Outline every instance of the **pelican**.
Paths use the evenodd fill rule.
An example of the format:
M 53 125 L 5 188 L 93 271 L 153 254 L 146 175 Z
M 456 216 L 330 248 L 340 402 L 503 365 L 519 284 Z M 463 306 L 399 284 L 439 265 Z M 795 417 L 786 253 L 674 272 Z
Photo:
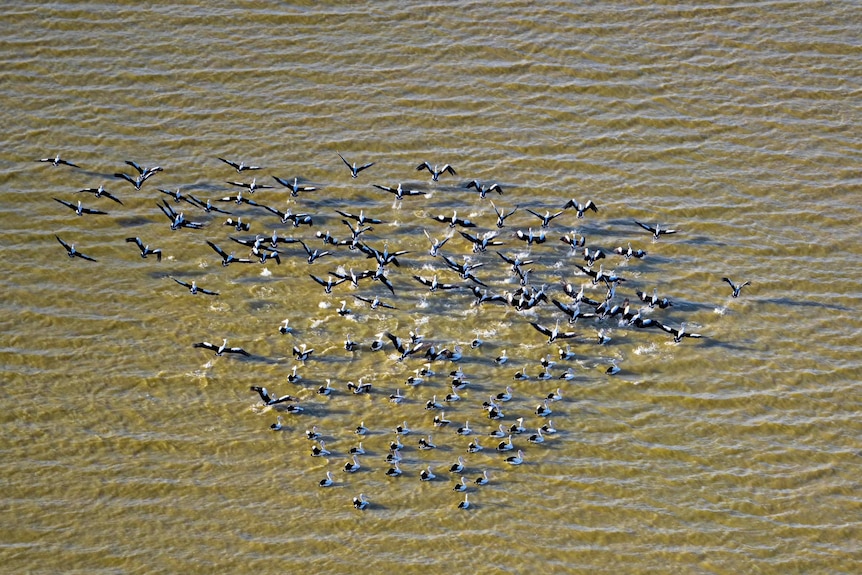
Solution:
M 751 285 L 751 281 L 747 281 L 739 285 L 735 285 L 729 278 L 723 276 L 722 280 L 728 283 L 732 289 L 732 297 L 737 298 L 740 294 L 741 289 L 746 286 Z
M 432 398 L 432 399 L 427 401 L 425 405 L 425 410 L 434 410 L 443 409 L 443 405 L 439 403 L 436 399 L 436 393 Z
M 421 171 L 427 169 L 431 173 L 433 181 L 438 181 L 440 175 L 447 172 L 452 175 L 456 175 L 455 171 L 449 164 L 445 164 L 441 167 L 434 165 L 433 168 L 429 162 L 426 161 L 421 164 L 419 164 L 416 168 L 417 171 Z
M 248 165 L 241 161 L 237 162 L 232 161 L 219 157 L 218 158 L 219 160 L 227 164 L 236 169 L 237 173 L 247 170 L 257 170 L 262 169 L 258 166 Z
M 523 427 L 524 417 L 519 417 L 516 421 L 516 423 L 511 425 L 509 429 L 509 433 L 516 434 L 520 434 L 526 432 L 526 428 Z
M 365 497 L 362 493 L 357 497 L 353 497 L 353 505 L 356 509 L 360 510 L 364 510 L 371 504 Z
M 323 440 L 320 440 L 318 445 L 313 446 L 310 454 L 314 457 L 321 457 L 331 455 L 331 452 L 325 448 L 325 443 Z
M 358 435 L 366 435 L 368 431 L 368 427 L 364 426 L 364 421 L 361 421 L 359 425 L 355 428 L 354 433 Z
M 588 200 L 585 204 L 580 204 L 576 199 L 571 199 L 563 205 L 563 209 L 572 208 L 576 210 L 578 218 L 583 218 L 584 214 L 586 210 L 591 210 L 597 213 L 598 209 L 592 200 Z
M 229 254 L 222 249 L 214 243 L 208 240 L 206 242 L 222 259 L 222 266 L 225 267 L 229 266 L 232 263 L 253 263 L 251 259 L 245 258 L 239 258 L 235 257 L 233 253 Z
M 629 259 L 633 257 L 640 259 L 646 256 L 647 252 L 641 249 L 634 250 L 629 241 L 627 249 L 622 247 L 623 246 L 619 246 L 613 250 L 615 254 L 621 255 L 625 257 L 625 259 Z
M 440 414 L 435 416 L 433 420 L 433 425 L 436 427 L 444 427 L 448 425 L 452 421 L 445 419 L 445 412 L 441 412 Z
M 331 384 L 331 380 L 327 377 L 325 385 L 319 387 L 317 391 L 318 394 L 328 396 L 331 394 L 332 390 Z
M 456 433 L 460 435 L 464 435 L 464 436 L 472 434 L 472 430 L 469 426 L 469 421 L 465 421 L 465 425 L 457 428 Z
M 69 244 L 64 241 L 58 236 L 55 235 L 59 243 L 66 249 L 67 253 L 70 258 L 78 257 L 85 260 L 94 262 L 98 260 L 86 255 L 76 250 L 74 244 Z
M 52 198 L 56 201 L 66 206 L 75 211 L 78 216 L 85 214 L 98 214 L 105 215 L 108 213 L 103 211 L 89 208 L 84 208 L 81 201 L 78 201 L 77 204 L 56 198 Z
M 198 293 L 202 293 L 207 295 L 211 295 L 218 296 L 220 293 L 201 288 L 197 286 L 195 281 L 188 283 L 169 276 L 172 280 L 181 285 L 187 288 L 191 294 L 195 295 Z
M 498 210 L 491 200 L 491 204 L 497 216 L 496 224 L 497 228 L 503 228 L 504 226 L 505 219 L 514 214 L 518 208 L 517 204 L 512 210 L 507 212 Z
M 496 192 L 500 195 L 504 194 L 503 193 L 503 189 L 498 183 L 494 183 L 487 187 L 481 184 L 477 180 L 473 180 L 466 185 L 466 189 L 474 188 L 480 194 L 480 198 L 484 198 L 488 192 Z
M 320 439 L 322 435 L 319 432 L 317 426 L 313 426 L 311 429 L 307 429 L 305 433 L 308 440 L 315 440 Z
M 524 454 L 522 450 L 518 450 L 517 455 L 506 458 L 506 462 L 512 465 L 519 465 L 523 463 L 523 458 Z
M 487 471 L 483 471 L 483 472 L 482 476 L 476 478 L 474 482 L 477 485 L 486 485 L 489 481 L 489 476 Z
M 55 167 L 62 164 L 67 165 L 71 167 L 81 168 L 78 165 L 66 160 L 62 159 L 58 153 L 54 158 L 44 158 L 37 160 L 40 162 L 44 162 L 51 163 L 51 165 Z
M 420 476 L 420 481 L 430 481 L 436 478 L 436 475 L 432 471 L 431 465 L 421 471 Z
M 536 415 L 543 417 L 549 416 L 552 412 L 549 406 L 550 402 L 549 398 L 542 401 L 542 403 L 538 405 L 535 411 Z
M 480 444 L 478 438 L 474 438 L 467 446 L 467 453 L 475 453 L 480 451 L 484 449 Z
M 105 190 L 104 185 L 99 185 L 99 188 L 87 188 L 79 190 L 78 189 L 78 193 L 93 193 L 95 197 L 99 198 L 103 196 L 116 202 L 123 205 L 123 202 L 109 192 Z
M 514 446 L 512 442 L 512 436 L 508 434 L 508 439 L 499 443 L 496 448 L 497 451 L 502 452 L 509 451 L 513 450 Z
M 388 192 L 394 194 L 396 200 L 402 200 L 405 195 L 409 196 L 424 195 L 423 191 L 412 189 L 404 189 L 401 183 L 399 183 L 396 188 L 375 184 L 373 184 L 374 187 Z
M 453 486 L 453 491 L 460 492 L 466 492 L 467 488 L 466 480 L 462 475 L 459 482 L 455 484 L 454 488 Z
M 270 428 L 274 431 L 280 431 L 284 429 L 284 420 L 283 416 L 279 415 L 277 419 L 276 423 L 271 424 Z
M 408 427 L 407 422 L 405 421 L 400 425 L 396 426 L 395 431 L 397 433 L 403 435 L 408 435 L 411 431 Z
M 310 357 L 314 350 L 307 348 L 306 344 L 300 344 L 298 347 L 293 345 L 292 352 L 295 358 L 299 361 L 304 362 Z
M 351 172 L 352 178 L 357 178 L 359 172 L 368 168 L 374 165 L 374 162 L 358 166 L 355 162 L 351 165 L 339 152 L 338 155 Z
M 558 211 L 552 214 L 550 211 L 546 211 L 546 213 L 544 216 L 530 209 L 526 209 L 526 211 L 538 218 L 542 220 L 541 227 L 545 229 L 549 227 L 550 221 L 559 216 L 564 212 L 562 211 Z
M 256 386 L 251 386 L 250 390 L 258 393 L 265 405 L 270 406 L 290 401 L 296 401 L 296 399 L 290 395 L 276 396 L 270 395 L 266 387 Z
M 541 427 L 537 429 L 537 433 L 529 436 L 528 441 L 532 443 L 542 443 L 545 441 Z
M 334 481 L 332 475 L 330 471 L 326 471 L 326 476 L 324 479 L 320 480 L 318 485 L 321 487 L 328 487 L 333 485 Z
M 431 441 L 431 435 L 429 434 L 427 439 L 425 438 L 420 438 L 418 442 L 418 446 L 420 450 L 429 450 L 434 449 L 438 446 Z
M 361 455 L 366 453 L 364 449 L 361 440 L 358 445 L 350 448 L 348 453 L 354 454 Z
M 661 235 L 666 234 L 673 234 L 678 232 L 674 229 L 666 229 L 662 228 L 657 224 L 653 226 L 636 221 L 635 222 L 636 224 L 648 231 L 652 232 L 654 240 L 658 240 Z
M 346 303 L 345 299 L 340 301 L 341 306 L 337 309 L 337 313 L 341 316 L 343 317 L 351 314 L 351 310 L 346 307 Z
M 300 192 L 309 192 L 317 190 L 317 187 L 299 185 L 297 176 L 291 181 L 273 175 L 273 179 L 283 186 L 291 189 L 291 197 L 297 197 Z
M 661 324 L 658 326 L 663 330 L 673 335 L 674 341 L 676 343 L 680 343 L 684 337 L 696 338 L 700 338 L 704 337 L 700 334 L 696 333 L 687 332 L 685 323 L 682 323 L 679 329 Z
M 353 473 L 360 469 L 360 464 L 357 455 L 353 454 L 350 461 L 346 462 L 343 467 L 344 472 Z
M 557 431 L 553 426 L 553 422 L 549 419 L 546 423 L 541 426 L 540 430 L 545 434 L 553 434 L 557 433 Z
M 220 356 L 224 353 L 234 353 L 246 356 L 252 355 L 240 347 L 227 347 L 227 339 L 223 339 L 223 344 L 219 346 L 206 341 L 193 344 L 193 347 L 198 348 L 205 348 L 214 351 L 217 356 Z
M 393 466 L 386 471 L 386 475 L 392 477 L 397 477 L 402 475 L 402 470 L 401 470 L 397 461 L 393 461 Z
M 259 184 L 256 182 L 256 178 L 254 178 L 251 183 L 232 181 L 225 182 L 238 187 L 242 187 L 248 189 L 250 193 L 254 193 L 257 189 L 272 189 L 273 186 L 263 184 Z
M 575 332 L 560 332 L 559 327 L 559 319 L 558 319 L 554 328 L 549 328 L 541 325 L 535 322 L 529 322 L 536 330 L 545 335 L 548 336 L 548 344 L 552 343 L 559 338 L 573 338 L 579 335 Z
M 464 500 L 460 502 L 459 501 L 458 508 L 461 509 L 467 509 L 470 507 L 470 503 L 468 499 L 468 493 L 464 493 Z
M 394 404 L 398 404 L 402 402 L 404 398 L 405 397 L 401 394 L 400 389 L 396 389 L 396 393 L 389 395 L 389 401 Z
M 449 469 L 450 473 L 459 473 L 463 472 L 464 468 L 464 460 L 463 456 L 458 456 L 457 462 L 451 465 Z

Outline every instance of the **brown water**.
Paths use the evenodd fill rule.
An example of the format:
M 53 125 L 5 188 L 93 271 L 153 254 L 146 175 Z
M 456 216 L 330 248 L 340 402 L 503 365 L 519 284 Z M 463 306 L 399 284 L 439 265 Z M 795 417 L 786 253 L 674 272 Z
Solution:
M 2 16 L 0 243 L 2 250 L 2 525 L 0 571 L 11 573 L 426 572 L 752 573 L 851 573 L 860 563 L 860 210 L 860 14 L 858 2 L 733 2 L 712 4 L 401 2 L 369 3 L 240 3 L 221 7 L 160 3 L 9 3 Z M 649 255 L 628 262 L 612 253 L 595 265 L 624 277 L 614 301 L 656 288 L 675 305 L 645 315 L 705 335 L 676 345 L 665 332 L 582 318 L 571 328 L 550 301 L 525 312 L 491 302 L 475 308 L 467 291 L 429 293 L 412 275 L 465 283 L 429 254 L 424 230 L 442 240 L 451 230 L 427 217 L 456 211 L 484 232 L 495 228 L 490 197 L 501 210 L 520 206 L 501 231 L 499 251 L 535 259 L 530 284 L 567 303 L 559 280 L 588 284 L 588 296 L 604 294 L 573 266 L 584 262 L 557 238 L 574 230 L 605 252 L 629 242 Z M 222 266 L 205 239 L 244 256 L 247 249 L 227 239 L 277 231 L 323 249 L 317 230 L 347 236 L 336 209 L 382 219 L 361 238 L 378 249 L 411 251 L 387 269 L 396 295 L 370 279 L 326 293 L 307 274 L 373 268 L 373 260 L 343 247 L 309 266 L 298 244 L 283 246 L 282 263 Z M 257 207 L 221 204 L 252 226 L 248 233 L 221 226 L 226 216 L 171 203 L 206 229 L 172 231 L 156 206 L 162 187 L 213 199 L 237 193 L 227 182 L 252 180 L 277 186 L 254 194 L 257 203 L 313 214 L 314 227 L 293 228 Z M 451 362 L 434 362 L 435 375 L 414 388 L 403 383 L 424 362 L 367 347 L 387 329 L 405 338 L 412 329 L 440 347 L 464 346 L 461 368 L 471 383 L 445 411 L 450 427 L 435 429 L 425 401 L 448 394 Z M 537 446 L 516 435 L 526 463 L 507 466 L 480 402 L 512 386 L 504 426 L 523 416 L 531 434 L 544 420 L 532 412 L 543 396 L 561 386 L 551 419 L 559 432 Z M 457 232 L 441 251 L 460 263 L 469 254 L 492 292 L 514 291 L 518 281 L 493 251 L 475 255 Z M 600 207 L 579 220 L 571 209 L 550 223 L 548 242 L 529 248 L 511 235 L 541 223 L 524 209 L 555 212 L 571 197 Z M 528 324 L 553 325 L 582 334 L 567 342 L 576 357 L 550 367 L 554 377 L 573 367 L 576 379 L 539 381 L 540 358 L 563 349 Z M 287 430 L 270 432 L 278 411 L 261 405 L 249 385 L 298 396 L 305 413 L 283 414 Z M 386 448 L 403 420 L 414 430 L 404 441 L 403 477 L 387 478 Z M 113 176 L 128 159 L 165 168 L 137 189 Z M 460 511 L 448 466 L 464 454 L 471 509 Z M 191 344 L 225 338 L 253 357 L 216 356 Z M 294 199 L 270 177 L 301 177 L 320 189 Z M 312 459 L 304 431 L 317 424 L 332 456 Z M 473 455 L 453 429 L 467 420 L 486 449 Z M 400 201 L 370 185 L 400 183 L 427 193 Z M 413 168 L 425 160 L 456 167 L 437 182 Z M 355 475 L 340 470 L 360 438 L 367 453 Z M 633 220 L 679 229 L 655 243 Z M 168 275 L 221 292 L 221 296 L 191 296 Z M 163 260 L 139 258 L 130 236 L 163 250 Z M 503 186 L 503 196 L 463 190 L 471 179 Z M 124 205 L 74 191 L 103 183 Z M 110 212 L 78 217 L 52 197 Z M 99 261 L 68 259 L 55 234 Z M 373 383 L 371 395 L 353 396 L 345 387 L 360 376 Z M 352 295 L 378 296 L 398 308 L 371 310 Z M 353 180 L 336 152 L 357 163 L 376 163 Z M 218 156 L 260 165 L 262 170 L 237 174 Z M 290 349 L 301 342 L 316 350 L 304 365 L 294 362 Z M 721 277 L 752 281 L 735 300 Z M 82 168 L 35 163 L 58 153 Z M 438 449 L 420 452 L 416 440 L 430 432 Z M 430 463 L 438 479 L 422 484 L 418 472 Z M 350 503 L 361 492 L 372 502 L 363 513 Z M 327 399 L 315 391 L 328 377 L 336 391 Z M 341 346 L 348 333 L 363 347 L 351 354 Z M 613 338 L 604 346 L 593 342 L 598 327 Z M 398 387 L 407 398 L 398 406 L 386 399 Z M 344 318 L 334 312 L 342 299 L 355 313 Z M 281 320 L 289 318 L 294 334 L 278 334 Z M 492 362 L 505 348 L 511 360 L 503 367 Z M 362 420 L 370 431 L 363 439 L 352 432 Z M 603 374 L 613 360 L 622 368 L 616 377 Z M 316 486 L 330 469 L 337 484 Z M 303 382 L 286 381 L 295 364 Z M 489 485 L 471 483 L 485 469 Z M 513 381 L 521 367 L 533 378 Z

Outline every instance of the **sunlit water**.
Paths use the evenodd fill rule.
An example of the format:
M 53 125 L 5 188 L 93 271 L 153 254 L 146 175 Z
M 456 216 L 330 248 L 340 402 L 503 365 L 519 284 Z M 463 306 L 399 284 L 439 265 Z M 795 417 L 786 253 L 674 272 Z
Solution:
M 3 315 L 2 570 L 17 573 L 233 572 L 521 572 L 837 573 L 858 571 L 860 439 L 859 283 L 860 279 L 860 46 L 856 3 L 579 4 L 378 2 L 277 4 L 249 2 L 234 6 L 14 3 L 5 9 L 0 98 L 5 117 L 0 175 Z M 429 292 L 413 275 L 466 286 L 430 249 L 425 232 L 445 243 L 440 252 L 461 264 L 468 255 L 491 293 L 514 292 L 519 280 L 494 251 L 531 260 L 529 284 L 568 304 L 560 282 L 584 283 L 592 299 L 605 294 L 574 266 L 586 264 L 559 236 L 574 233 L 608 255 L 593 266 L 623 277 L 614 302 L 656 289 L 675 304 L 643 315 L 705 336 L 676 343 L 664 331 L 583 318 L 572 326 L 550 301 L 523 311 L 496 302 L 475 306 L 468 290 Z M 326 250 L 316 231 L 344 240 L 350 233 L 335 209 L 382 220 L 359 238 L 378 249 L 408 250 L 386 269 L 395 293 L 370 278 L 324 290 L 308 276 L 374 269 L 374 260 L 343 246 L 310 265 L 300 244 L 280 245 L 282 262 L 222 265 L 206 239 L 243 258 L 249 249 L 229 240 L 278 233 Z M 245 194 L 259 204 L 311 214 L 315 225 L 295 228 L 257 206 L 218 203 L 251 225 L 249 233 L 222 225 L 227 216 L 172 202 L 159 188 L 211 199 L 232 195 L 253 178 L 275 188 Z M 438 347 L 463 346 L 461 362 L 437 361 L 419 386 L 404 383 L 425 361 L 419 356 L 400 361 L 384 331 L 408 340 L 411 329 Z M 518 207 L 487 252 L 474 254 L 461 234 L 428 216 L 457 214 L 478 224 L 469 234 L 497 230 L 491 200 L 500 211 Z M 551 221 L 544 244 L 529 247 L 512 234 L 542 226 L 527 210 L 556 213 L 570 198 L 599 206 L 579 220 L 571 209 Z M 512 439 L 525 463 L 510 466 L 487 433 L 520 417 L 528 431 Z M 425 402 L 451 394 L 449 372 L 460 366 L 470 383 L 443 411 L 452 424 L 436 429 Z M 564 398 L 551 404 L 555 433 L 536 446 L 526 440 L 544 422 L 534 408 L 559 387 Z M 294 396 L 306 411 L 296 415 L 263 406 L 251 385 Z M 400 478 L 386 477 L 388 448 L 400 423 L 407 422 Z M 134 171 L 124 160 L 164 167 L 137 190 L 113 174 Z M 163 200 L 205 229 L 172 231 L 157 204 Z M 465 457 L 470 509 L 462 510 L 450 464 Z M 480 404 L 512 385 L 501 421 L 490 421 Z M 252 357 L 218 356 L 192 344 L 225 339 Z M 317 425 L 332 456 L 313 459 L 305 430 Z M 271 177 L 298 178 L 319 189 L 293 197 Z M 550 344 L 530 323 L 553 327 L 580 335 Z M 423 161 L 456 168 L 436 181 L 414 168 Z M 425 192 L 401 201 L 371 185 L 396 186 Z M 341 471 L 359 440 L 366 451 L 355 474 Z M 143 259 L 126 237 L 138 237 L 164 255 Z M 655 241 L 634 220 L 679 230 Z M 52 197 L 108 212 L 78 217 Z M 104 184 L 123 204 L 75 191 Z M 483 198 L 464 186 L 473 180 L 504 189 Z M 611 251 L 630 243 L 648 256 L 627 261 Z M 97 262 L 67 258 L 55 234 Z M 169 276 L 221 293 L 193 296 Z M 354 180 L 336 153 L 359 165 L 375 162 Z M 262 166 L 239 175 L 218 156 Z M 353 296 L 378 297 L 398 309 L 373 309 Z M 369 395 L 349 394 L 347 382 L 372 382 Z M 315 351 L 303 365 L 290 352 L 302 343 Z M 735 300 L 722 277 L 749 284 Z M 34 162 L 58 154 L 81 168 Z M 548 354 L 554 380 L 536 379 Z M 350 504 L 362 492 L 372 504 L 363 512 Z M 418 450 L 418 439 L 430 434 L 437 450 Z M 420 483 L 419 472 L 430 464 L 438 479 Z M 334 391 L 328 398 L 315 392 L 329 378 Z M 342 347 L 348 334 L 361 348 L 351 354 Z M 464 438 L 454 431 L 467 421 L 475 433 Z M 398 388 L 406 398 L 396 406 L 386 398 Z M 329 470 L 336 484 L 317 487 Z M 465 452 L 476 437 L 485 450 Z M 269 430 L 281 413 L 286 429 Z M 287 382 L 294 364 L 302 381 Z M 471 483 L 487 470 L 488 485 Z M 352 315 L 335 313 L 343 300 Z M 278 333 L 285 318 L 294 332 Z M 598 328 L 611 340 L 596 344 Z M 556 379 L 572 367 L 574 380 Z

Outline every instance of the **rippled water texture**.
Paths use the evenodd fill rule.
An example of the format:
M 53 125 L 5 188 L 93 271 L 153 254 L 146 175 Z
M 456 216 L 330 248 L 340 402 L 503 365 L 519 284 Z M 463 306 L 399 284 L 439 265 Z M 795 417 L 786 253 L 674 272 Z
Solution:
M 342 3 L 7 3 L 2 18 L 0 201 L 2 261 L 2 484 L 0 570 L 11 573 L 107 573 L 426 572 L 669 573 L 849 573 L 859 571 L 860 511 L 860 137 L 860 18 L 856 2 L 574 3 L 381 1 Z M 222 265 L 207 239 L 243 258 L 249 249 L 231 241 L 274 232 L 326 249 L 317 232 L 344 239 L 351 233 L 336 210 L 382 220 L 359 238 L 378 250 L 409 250 L 385 270 L 394 292 L 370 278 L 324 290 L 308 276 L 374 269 L 374 260 L 341 245 L 310 265 L 300 244 L 280 244 L 282 262 Z M 612 318 L 568 321 L 550 300 L 572 303 L 562 281 L 602 300 L 606 291 L 577 269 L 586 262 L 558 238 L 572 232 L 608 255 L 592 267 L 624 277 L 612 302 L 640 308 L 636 290 L 672 299 L 672 308 L 643 308 L 643 317 L 705 336 L 675 344 L 670 334 Z M 528 286 L 546 291 L 548 301 L 526 310 L 491 302 L 476 306 L 468 289 L 430 292 L 413 275 L 464 286 L 470 283 L 432 256 L 425 233 L 446 243 L 440 251 L 456 262 L 482 263 L 472 271 L 494 293 L 515 292 L 519 279 L 494 251 L 531 260 Z M 218 203 L 230 216 L 172 201 L 159 188 L 213 200 L 234 194 L 252 180 L 276 187 L 245 194 L 259 204 L 311 215 L 314 225 L 295 228 L 257 205 Z M 386 331 L 405 339 L 415 330 L 438 349 L 463 346 L 461 363 L 438 360 L 420 385 L 404 383 L 425 362 L 418 354 L 400 362 Z M 488 252 L 473 254 L 468 240 L 432 216 L 457 214 L 478 224 L 472 234 L 497 230 L 492 202 L 500 210 L 516 209 Z M 599 206 L 579 220 L 571 208 L 549 223 L 546 243 L 529 246 L 513 233 L 542 230 L 536 214 L 555 213 L 570 199 Z M 438 429 L 425 403 L 451 393 L 449 372 L 460 366 L 469 383 L 443 411 L 452 424 Z M 550 404 L 555 433 L 536 446 L 526 440 L 545 420 L 533 411 L 558 386 L 563 398 Z M 385 456 L 402 421 L 414 430 L 403 438 L 402 477 L 387 478 Z M 297 397 L 301 415 L 262 405 L 252 385 Z M 503 454 L 489 432 L 520 417 L 526 429 Z M 449 466 L 463 455 L 471 508 L 462 511 Z M 135 172 L 125 161 L 163 168 L 137 189 L 113 174 Z M 205 228 L 173 230 L 157 206 L 162 200 Z M 502 421 L 490 421 L 481 403 L 512 386 Z M 252 356 L 216 355 L 192 344 L 225 339 Z M 297 178 L 318 190 L 293 197 L 271 177 Z M 314 458 L 305 431 L 316 425 L 331 456 Z M 455 167 L 436 182 L 415 167 L 423 161 Z M 553 327 L 579 336 L 550 343 L 530 323 Z M 359 440 L 365 451 L 356 474 L 341 471 Z M 679 230 L 656 241 L 634 220 Z M 424 192 L 401 200 L 371 185 L 398 186 Z M 102 184 L 123 203 L 75 192 Z M 109 213 L 79 216 L 52 197 Z M 630 243 L 648 256 L 626 260 L 611 251 Z M 170 276 L 221 293 L 192 296 Z M 97 261 L 69 259 L 55 235 Z M 473 180 L 504 189 L 484 196 L 464 186 Z M 303 343 L 315 351 L 305 363 L 296 362 L 290 349 Z M 129 236 L 163 252 L 143 260 Z M 355 295 L 380 298 L 397 309 L 371 309 Z M 372 393 L 354 396 L 346 386 L 362 377 Z M 239 174 L 218 157 L 261 166 Z M 336 153 L 367 168 L 353 178 Z M 749 284 L 735 299 L 722 277 Z M 248 232 L 222 225 L 227 216 L 251 224 Z M 81 167 L 35 162 L 58 154 Z M 420 451 L 417 440 L 430 434 L 437 449 Z M 362 492 L 371 503 L 363 512 L 350 504 Z M 548 354 L 552 380 L 537 379 Z M 520 467 L 504 462 L 519 449 L 525 454 Z M 315 392 L 328 378 L 334 391 L 328 398 Z M 398 388 L 406 399 L 396 406 L 386 398 Z M 348 335 L 361 346 L 353 353 L 342 348 Z M 465 438 L 454 431 L 467 422 L 474 432 Z M 429 464 L 438 478 L 418 480 Z M 330 470 L 334 486 L 317 487 Z M 466 453 L 476 437 L 485 450 Z M 281 414 L 285 430 L 269 430 Z M 352 315 L 335 313 L 343 299 Z M 612 339 L 599 346 L 597 329 Z M 485 470 L 489 484 L 472 483 Z M 285 318 L 294 332 L 278 333 Z M 575 379 L 556 379 L 570 367 Z

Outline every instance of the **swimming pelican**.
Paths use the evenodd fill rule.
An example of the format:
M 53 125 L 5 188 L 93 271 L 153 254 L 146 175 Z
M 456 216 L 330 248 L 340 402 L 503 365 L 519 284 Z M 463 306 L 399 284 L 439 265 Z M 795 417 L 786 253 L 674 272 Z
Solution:
M 353 454 L 350 461 L 346 462 L 343 467 L 343 471 L 350 473 L 354 473 L 360 469 L 360 464 L 358 460 L 357 455 Z
M 509 433 L 516 434 L 520 434 L 526 432 L 526 428 L 523 427 L 524 417 L 519 417 L 516 421 L 516 423 L 511 425 L 509 429 Z
M 512 442 L 512 436 L 508 434 L 508 438 L 506 441 L 502 441 L 497 445 L 496 450 L 500 452 L 510 451 L 514 449 L 514 446 Z
M 528 439 L 529 442 L 534 443 L 542 443 L 546 440 L 543 435 L 542 428 L 538 428 L 536 434 L 532 434 Z
M 327 377 L 325 385 L 319 387 L 317 391 L 318 394 L 328 396 L 332 393 L 331 381 Z
M 441 412 L 440 414 L 435 416 L 433 420 L 433 425 L 436 427 L 444 427 L 448 425 L 452 421 L 445 419 L 445 412 Z
M 395 431 L 397 433 L 403 435 L 408 435 L 411 431 L 408 426 L 406 421 L 405 421 L 400 425 L 396 426 Z
M 271 425 L 270 428 L 274 431 L 280 431 L 284 429 L 284 418 L 280 415 L 278 416 L 277 417 L 277 422 Z
M 459 473 L 463 472 L 464 468 L 465 468 L 463 456 L 458 456 L 457 462 L 451 465 L 449 469 L 450 473 Z
M 314 457 L 321 457 L 331 455 L 331 452 L 325 448 L 325 443 L 323 440 L 320 440 L 318 445 L 313 446 L 310 454 Z
M 433 443 L 431 439 L 430 433 L 427 438 L 420 438 L 418 442 L 418 446 L 420 450 L 426 450 L 435 449 L 437 446 Z
M 334 481 L 332 475 L 330 471 L 326 471 L 326 477 L 323 479 L 319 481 L 319 487 L 328 487 L 333 485 Z
M 361 494 L 357 497 L 353 497 L 353 505 L 355 509 L 361 510 L 365 510 L 371 503 L 365 498 L 364 494 Z
M 536 415 L 543 417 L 549 416 L 552 412 L 549 406 L 550 402 L 550 399 L 545 399 L 542 403 L 538 405 L 535 411 Z
M 512 465 L 520 465 L 523 461 L 524 454 L 522 450 L 518 450 L 517 455 L 506 458 L 506 462 Z
M 467 453 L 475 453 L 480 451 L 484 449 L 480 444 L 478 438 L 474 438 L 467 446 Z
M 461 509 L 467 509 L 470 507 L 470 503 L 468 499 L 468 493 L 464 493 L 464 500 L 460 502 L 459 501 L 458 508 Z
M 431 464 L 425 470 L 424 468 L 420 474 L 420 481 L 430 481 L 436 478 L 436 475 L 432 471 Z

